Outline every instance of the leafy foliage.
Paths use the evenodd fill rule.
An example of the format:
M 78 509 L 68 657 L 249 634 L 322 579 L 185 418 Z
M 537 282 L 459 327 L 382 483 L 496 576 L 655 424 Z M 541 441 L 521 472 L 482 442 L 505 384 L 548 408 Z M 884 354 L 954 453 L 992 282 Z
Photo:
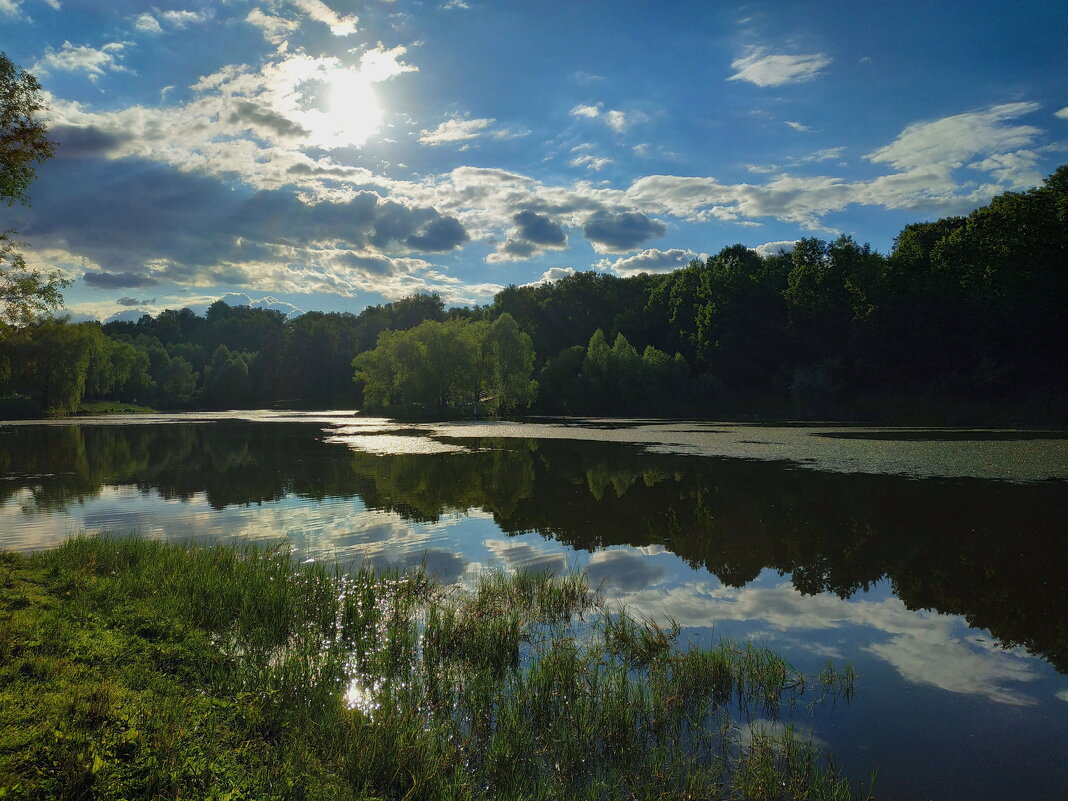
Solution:
M 407 331 L 386 331 L 379 335 L 376 347 L 357 356 L 353 362 L 356 380 L 363 384 L 365 405 L 371 408 L 418 409 L 439 412 L 449 409 L 469 409 L 483 405 L 491 414 L 526 407 L 534 400 L 536 388 L 531 379 L 534 356 L 530 338 L 520 331 L 512 316 L 504 313 L 492 323 L 457 318 L 441 322 L 428 320 Z
M 46 109 L 39 84 L 35 77 L 13 64 L 4 52 L 0 52 L 0 198 L 10 205 L 16 202 L 29 203 L 27 191 L 35 176 L 35 165 L 42 163 L 54 155 L 55 144 L 47 139 L 46 127 L 37 115 Z

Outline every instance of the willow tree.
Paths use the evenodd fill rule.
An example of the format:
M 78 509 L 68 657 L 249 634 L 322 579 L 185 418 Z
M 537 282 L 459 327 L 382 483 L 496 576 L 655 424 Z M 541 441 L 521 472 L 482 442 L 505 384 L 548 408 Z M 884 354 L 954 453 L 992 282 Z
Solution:
M 376 347 L 354 358 L 355 380 L 363 385 L 364 403 L 367 408 L 418 408 L 430 412 L 481 409 L 493 414 L 524 408 L 533 402 L 537 386 L 532 380 L 534 353 L 530 338 L 520 331 L 511 315 L 503 315 L 493 323 L 456 319 L 439 322 L 428 320 L 407 331 L 388 330 L 380 334 Z

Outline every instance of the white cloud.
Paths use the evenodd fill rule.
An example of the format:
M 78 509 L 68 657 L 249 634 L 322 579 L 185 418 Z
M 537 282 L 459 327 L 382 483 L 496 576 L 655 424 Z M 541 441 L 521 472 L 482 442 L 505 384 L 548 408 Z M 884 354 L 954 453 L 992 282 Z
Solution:
M 1000 183 L 1014 189 L 1020 189 L 1040 184 L 1043 179 L 1043 174 L 1037 169 L 1038 155 L 1031 150 L 1024 149 L 1015 152 L 994 154 L 984 159 L 967 165 L 973 168 L 990 174 Z
M 807 155 L 788 159 L 787 163 L 792 166 L 809 163 L 816 163 L 833 160 L 840 159 L 845 151 L 846 147 L 833 147 L 819 150 Z
M 407 48 L 403 46 L 397 46 L 388 50 L 380 42 L 377 47 L 370 49 L 361 55 L 359 68 L 361 75 L 371 82 L 381 82 L 401 74 L 409 72 L 418 72 L 419 67 L 404 63 L 399 59 L 407 53 Z
M 0 0 L 0 16 L 8 16 L 14 18 L 21 18 L 30 19 L 22 12 L 22 0 Z M 61 7 L 59 0 L 39 0 L 54 10 L 59 10 Z
M 797 131 L 802 132 L 810 132 L 814 130 L 810 127 L 801 123 L 793 121 L 786 121 L 785 124 L 791 128 Z
M 685 267 L 693 260 L 703 260 L 707 258 L 707 254 L 700 254 L 691 250 L 677 249 L 661 250 L 653 248 L 644 250 L 632 256 L 621 258 L 614 261 L 603 259 L 595 265 L 600 270 L 610 270 L 622 276 L 635 275 L 641 273 L 661 273 L 668 272 Z
M 590 118 L 595 119 L 599 117 L 601 112 L 599 106 L 589 105 L 581 105 L 581 104 L 574 107 L 570 112 L 572 116 Z
M 601 121 L 617 133 L 623 133 L 631 123 L 644 121 L 645 115 L 639 112 L 632 112 L 628 114 L 619 110 L 604 110 L 602 102 L 594 105 L 580 104 L 572 108 L 570 114 L 576 117 L 592 119 Z
M 1039 109 L 1038 103 L 1019 102 L 995 106 L 985 110 L 949 116 L 932 122 L 923 122 L 910 125 L 891 143 L 868 154 L 865 158 L 874 163 L 885 163 L 902 172 L 923 169 L 948 171 L 962 166 L 976 155 L 1002 153 L 1027 147 L 1043 132 L 1033 126 L 1005 124 L 1011 120 Z
M 766 54 L 765 49 L 753 49 L 747 56 L 731 61 L 731 67 L 738 71 L 727 79 L 746 81 L 762 87 L 782 85 L 810 80 L 817 76 L 819 72 L 831 63 L 831 59 L 824 54 L 816 53 L 798 55 Z
M 608 126 L 618 133 L 623 133 L 629 123 L 627 117 L 622 111 L 616 110 L 609 110 L 604 113 L 604 120 Z
M 159 34 L 163 32 L 161 21 L 166 22 L 171 29 L 182 30 L 192 24 L 199 24 L 205 22 L 214 16 L 214 12 L 210 8 L 197 12 L 186 10 L 173 10 L 158 12 L 159 19 L 146 12 L 139 15 L 134 22 L 135 29 L 142 32 L 152 34 Z
M 246 22 L 260 29 L 266 41 L 279 46 L 295 31 L 300 27 L 299 22 L 281 17 L 266 14 L 260 8 L 254 8 L 245 18 Z
M 470 5 L 462 0 L 449 0 L 440 7 L 444 10 L 461 9 L 465 10 L 470 9 Z
M 126 42 L 116 42 L 108 43 L 97 49 L 87 46 L 75 46 L 66 40 L 58 51 L 50 47 L 46 48 L 44 57 L 35 65 L 34 70 L 44 72 L 50 70 L 68 71 L 72 72 L 84 71 L 94 83 L 106 71 L 117 72 L 129 72 L 120 62 L 124 48 L 132 43 Z
M 165 11 L 160 14 L 161 18 L 177 29 L 183 29 L 192 24 L 197 24 L 205 22 L 213 16 L 213 12 L 208 8 L 199 12 L 195 12 L 187 10 L 175 10 Z
M 584 167 L 590 170 L 598 171 L 615 162 L 611 158 L 603 157 L 599 157 L 589 154 L 584 154 L 575 157 L 569 161 L 569 166 L 576 167 Z
M 269 295 L 258 299 L 253 299 L 245 293 L 228 293 L 218 299 L 230 306 L 246 306 L 252 308 L 261 308 L 278 311 L 290 318 L 295 318 L 305 312 L 290 302 L 282 301 Z
M 1063 701 L 1068 702 L 1068 688 L 1055 692 L 1055 697 Z
M 555 282 L 567 277 L 575 274 L 574 268 L 570 267 L 554 267 L 545 271 L 538 279 L 522 286 L 538 286 L 543 284 Z
M 1064 107 L 1055 112 L 1054 115 L 1055 116 L 1062 119 L 1068 119 L 1068 107 Z
M 354 15 L 341 16 L 320 0 L 292 0 L 293 5 L 308 15 L 309 18 L 327 25 L 335 36 L 349 36 L 357 31 L 358 18 Z
M 792 240 L 779 241 L 766 242 L 751 249 L 763 257 L 767 257 L 783 253 L 791 253 L 796 245 L 796 241 Z
M 432 146 L 469 140 L 482 136 L 495 121 L 491 118 L 466 119 L 454 118 L 441 123 L 438 127 L 432 130 L 426 129 L 422 130 L 418 142 Z
M 144 33 L 155 34 L 162 33 L 162 28 L 158 20 L 150 14 L 146 13 L 142 13 L 136 19 L 134 23 L 134 28 Z

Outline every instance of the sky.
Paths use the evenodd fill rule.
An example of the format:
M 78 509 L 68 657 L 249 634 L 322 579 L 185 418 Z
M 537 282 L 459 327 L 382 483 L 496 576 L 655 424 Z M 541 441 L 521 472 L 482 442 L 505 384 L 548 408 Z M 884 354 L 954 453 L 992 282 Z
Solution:
M 0 229 L 17 229 L 32 267 L 63 272 L 74 283 L 64 292 L 71 319 L 128 319 L 185 305 L 201 311 L 218 298 L 296 313 L 309 310 L 353 312 L 417 292 L 438 292 L 449 306 L 488 303 L 500 288 L 559 279 L 572 271 L 595 270 L 621 276 L 671 270 L 736 243 L 770 253 L 806 236 L 832 239 L 846 233 L 886 254 L 904 224 L 969 212 L 1003 191 L 1032 188 L 1068 158 L 1068 5 L 1052 2 L 1009 4 L 984 0 L 701 2 L 634 0 L 405 0 L 0 0 L 0 49 L 42 82 L 58 157 L 39 168 L 29 207 L 0 208 Z

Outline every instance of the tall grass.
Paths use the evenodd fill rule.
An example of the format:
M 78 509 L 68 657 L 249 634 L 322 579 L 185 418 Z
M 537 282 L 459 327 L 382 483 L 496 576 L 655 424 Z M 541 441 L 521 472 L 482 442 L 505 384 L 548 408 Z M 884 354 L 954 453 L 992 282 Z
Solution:
M 16 691 L 76 695 L 66 707 L 40 703 L 36 714 L 61 718 L 78 705 L 71 741 L 62 747 L 45 736 L 13 745 L 9 695 L 0 694 L 0 796 L 31 797 L 40 787 L 92 790 L 99 797 L 184 797 L 208 788 L 220 797 L 449 799 L 848 798 L 851 790 L 820 753 L 786 726 L 742 736 L 744 721 L 779 718 L 805 702 L 851 697 L 853 674 L 829 668 L 817 677 L 804 677 L 771 652 L 746 642 L 699 648 L 680 644 L 678 627 L 662 627 L 600 603 L 581 575 L 557 577 L 544 573 L 491 574 L 468 593 L 436 586 L 423 572 L 383 573 L 294 563 L 285 547 L 195 547 L 127 538 L 79 537 L 50 552 L 4 559 L 9 576 L 2 614 L 12 625 L 0 644 L 0 677 L 15 676 Z M 49 690 L 49 669 L 71 656 L 42 643 L 42 625 L 66 648 L 97 649 L 105 637 L 123 637 L 127 654 L 53 672 L 66 684 Z M 63 758 L 77 766 L 65 772 L 27 768 Z M 92 645 L 84 645 L 73 627 L 93 632 Z

